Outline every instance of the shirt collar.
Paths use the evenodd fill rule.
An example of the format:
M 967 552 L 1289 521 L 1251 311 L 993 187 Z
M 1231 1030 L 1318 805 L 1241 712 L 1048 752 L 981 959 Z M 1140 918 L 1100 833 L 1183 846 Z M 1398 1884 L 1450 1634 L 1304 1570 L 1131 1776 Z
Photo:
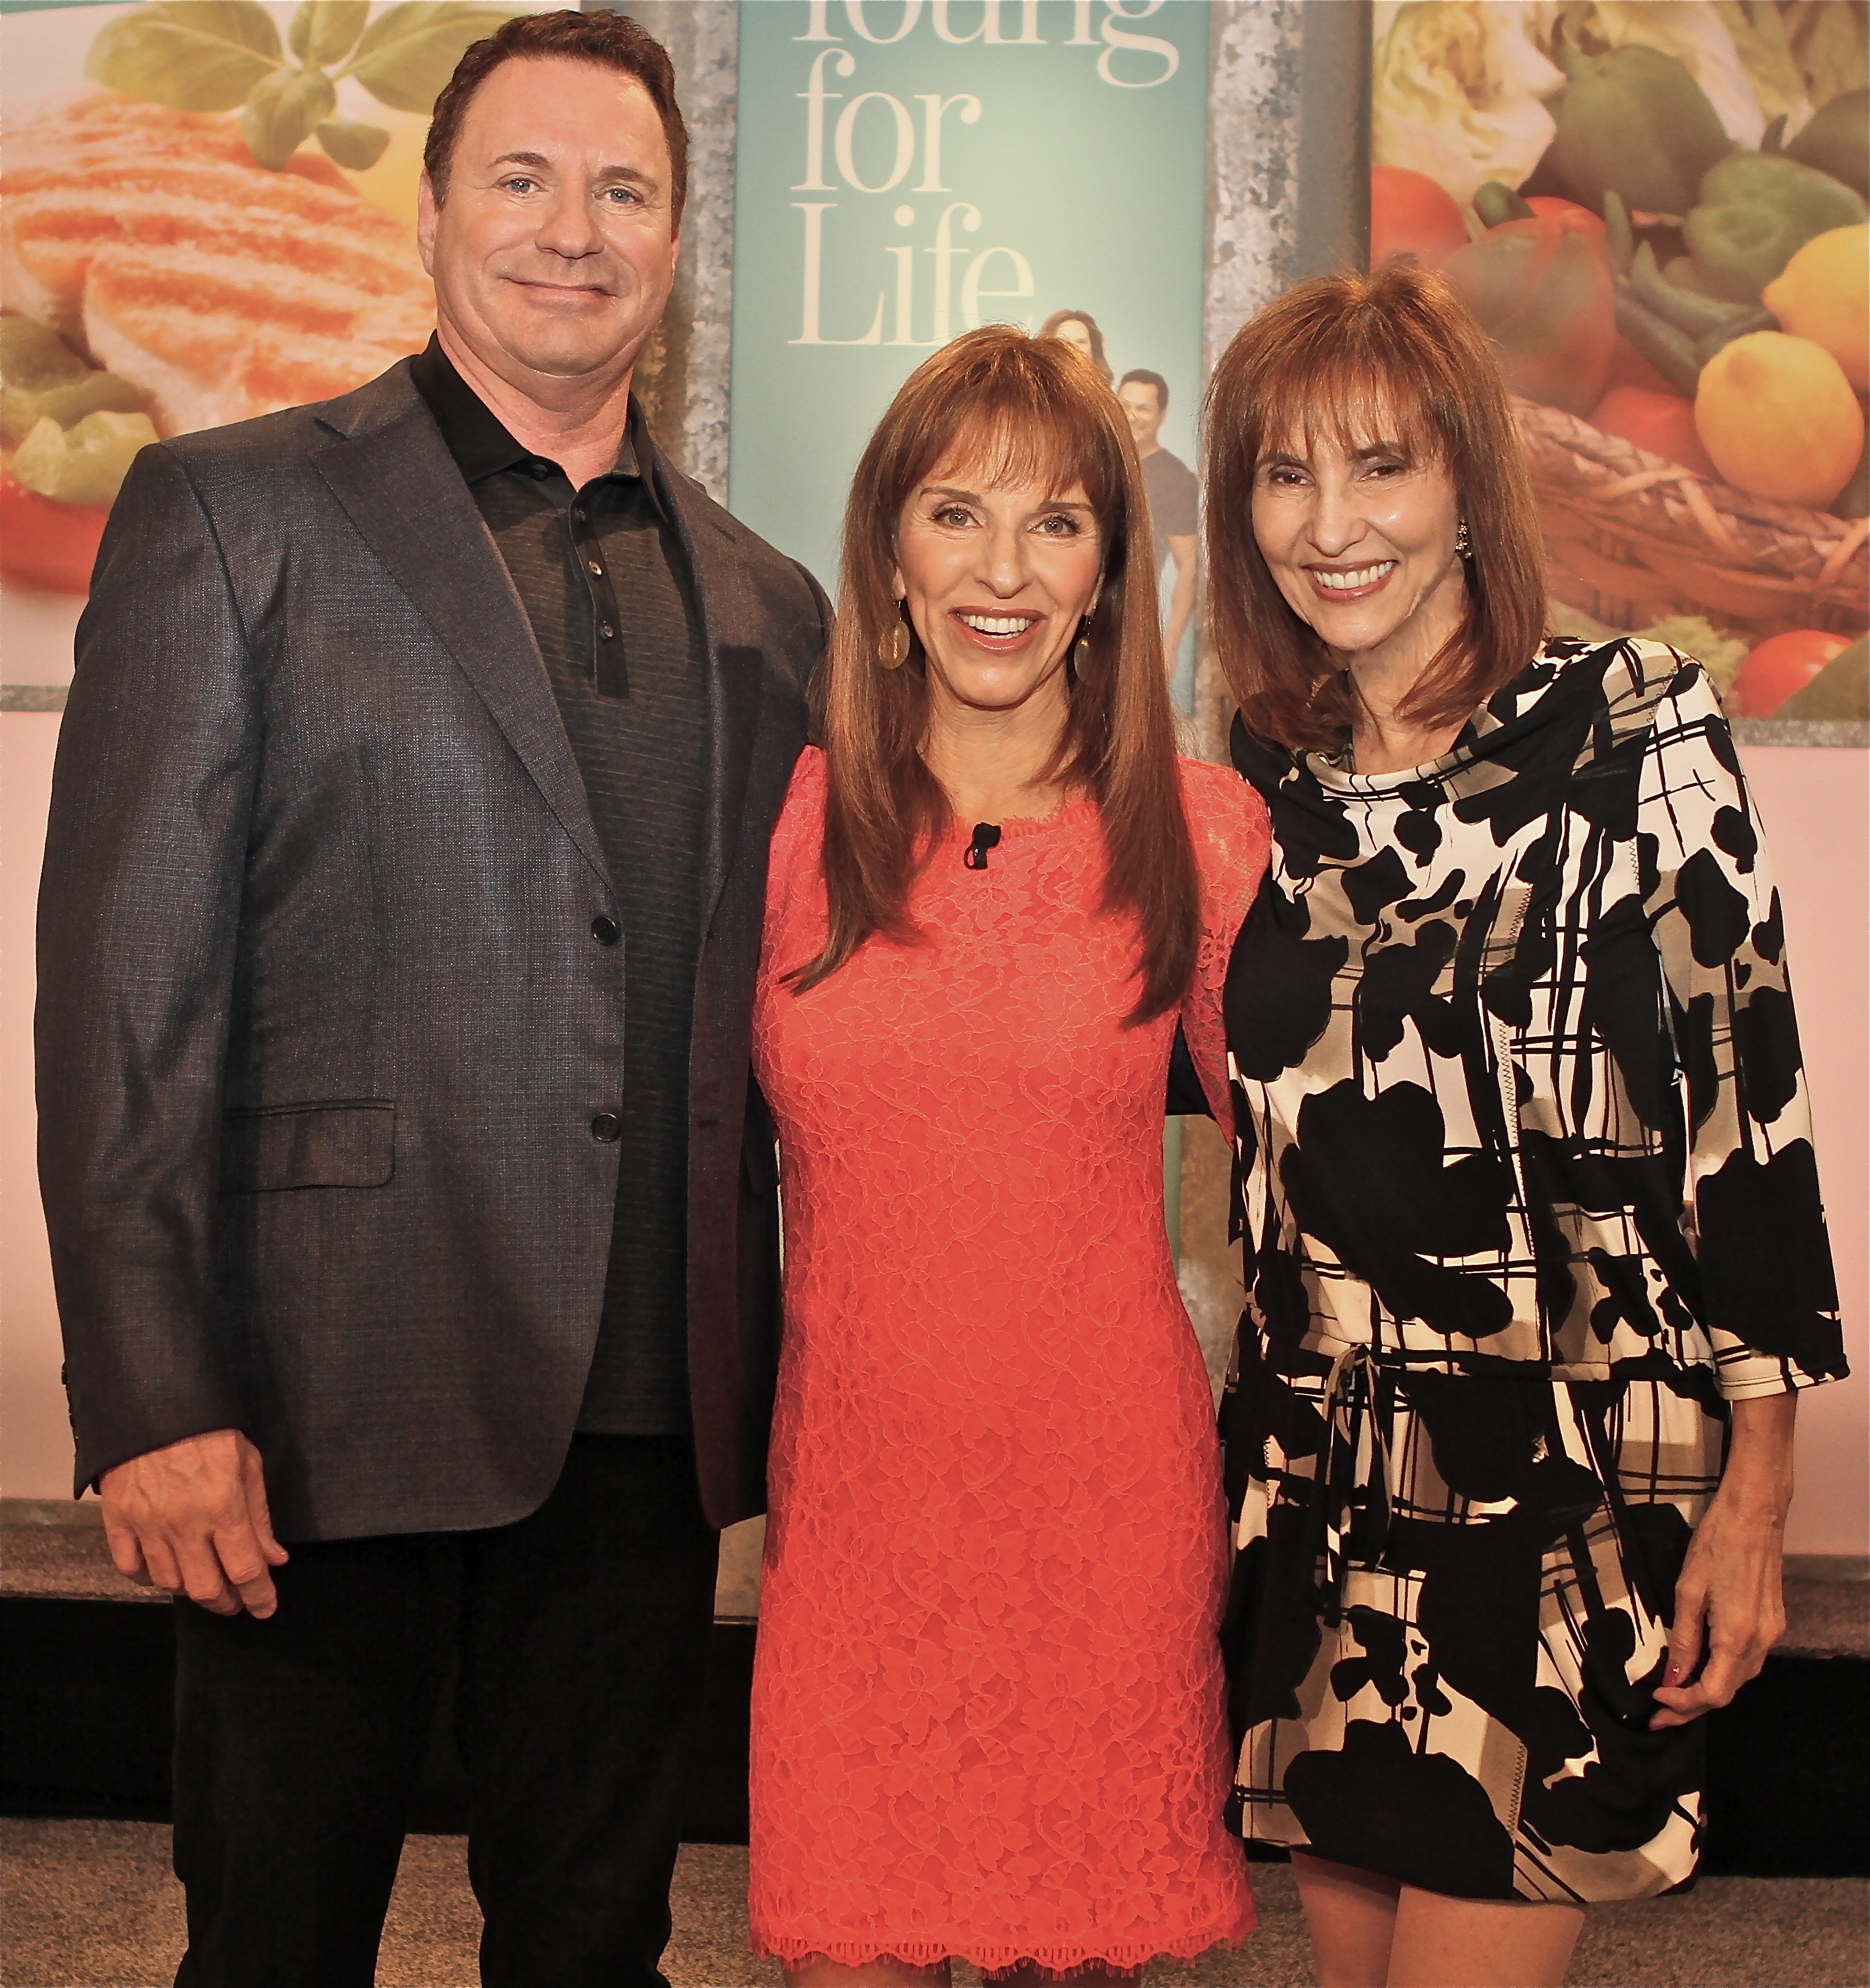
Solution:
M 411 362 L 411 379 L 425 401 L 463 478 L 470 485 L 516 467 L 529 469 L 540 460 L 517 441 L 458 373 L 432 333 L 426 348 Z M 626 428 L 612 475 L 641 480 L 659 516 L 662 512 L 651 473 L 655 451 L 634 394 L 629 400 Z

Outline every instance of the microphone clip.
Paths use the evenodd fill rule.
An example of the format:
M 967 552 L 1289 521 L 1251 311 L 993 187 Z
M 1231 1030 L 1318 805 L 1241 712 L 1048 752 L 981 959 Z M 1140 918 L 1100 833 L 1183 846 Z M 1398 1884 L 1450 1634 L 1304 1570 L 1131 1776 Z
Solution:
M 974 827 L 969 846 L 963 854 L 964 866 L 973 871 L 984 871 L 987 865 L 988 853 L 1000 843 L 1003 831 L 998 825 L 981 822 Z

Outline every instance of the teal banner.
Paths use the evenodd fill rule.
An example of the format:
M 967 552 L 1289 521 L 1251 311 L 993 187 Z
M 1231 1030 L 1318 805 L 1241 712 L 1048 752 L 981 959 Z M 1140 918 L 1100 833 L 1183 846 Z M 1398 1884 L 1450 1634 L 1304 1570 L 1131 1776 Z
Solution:
M 1192 465 L 1200 380 L 1209 13 L 1204 0 L 750 0 L 741 9 L 729 505 L 737 516 L 835 589 L 837 538 L 850 477 L 867 436 L 903 378 L 940 344 L 981 323 L 1013 322 L 1035 332 L 1068 310 L 1067 336 L 1094 336 L 1114 388 L 1134 369 L 1158 375 L 1168 400 L 1157 443 Z M 1157 521 L 1175 526 L 1179 553 L 1193 527 L 1181 517 Z

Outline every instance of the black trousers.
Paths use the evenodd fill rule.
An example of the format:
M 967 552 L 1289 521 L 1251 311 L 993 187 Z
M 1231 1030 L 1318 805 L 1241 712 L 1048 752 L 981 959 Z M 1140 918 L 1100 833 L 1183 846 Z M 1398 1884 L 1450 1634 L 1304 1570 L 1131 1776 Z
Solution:
M 296 1545 L 276 1576 L 280 1606 L 273 1618 L 222 1618 L 178 1601 L 174 1864 L 187 1894 L 189 1946 L 176 1980 L 183 1988 L 369 1988 L 414 1788 L 445 1678 L 455 1669 L 458 1736 L 471 1788 L 469 1873 L 485 1918 L 481 1980 L 500 1988 L 654 1988 L 670 1929 L 668 1894 L 679 1838 L 684 1731 L 698 1703 L 712 1618 L 718 1537 L 702 1513 L 688 1438 L 578 1436 L 551 1497 L 529 1518 L 498 1530 Z

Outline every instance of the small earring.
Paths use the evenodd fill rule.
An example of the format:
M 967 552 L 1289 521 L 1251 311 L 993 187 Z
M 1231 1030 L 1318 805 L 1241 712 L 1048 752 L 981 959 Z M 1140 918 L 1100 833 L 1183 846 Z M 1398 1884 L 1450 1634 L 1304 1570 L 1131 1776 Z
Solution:
M 1081 620 L 1080 631 L 1074 644 L 1070 659 L 1073 668 L 1078 677 L 1082 678 L 1085 673 L 1090 660 L 1091 647 L 1089 631 L 1091 617 L 1088 613 Z
M 1473 557 L 1472 544 L 1468 526 L 1465 519 L 1458 520 L 1454 547 L 1457 556 L 1465 560 Z
M 883 638 L 878 650 L 878 659 L 883 668 L 892 669 L 901 667 L 907 659 L 911 645 L 910 631 L 907 623 L 901 617 L 899 607 L 898 616 L 891 632 Z

